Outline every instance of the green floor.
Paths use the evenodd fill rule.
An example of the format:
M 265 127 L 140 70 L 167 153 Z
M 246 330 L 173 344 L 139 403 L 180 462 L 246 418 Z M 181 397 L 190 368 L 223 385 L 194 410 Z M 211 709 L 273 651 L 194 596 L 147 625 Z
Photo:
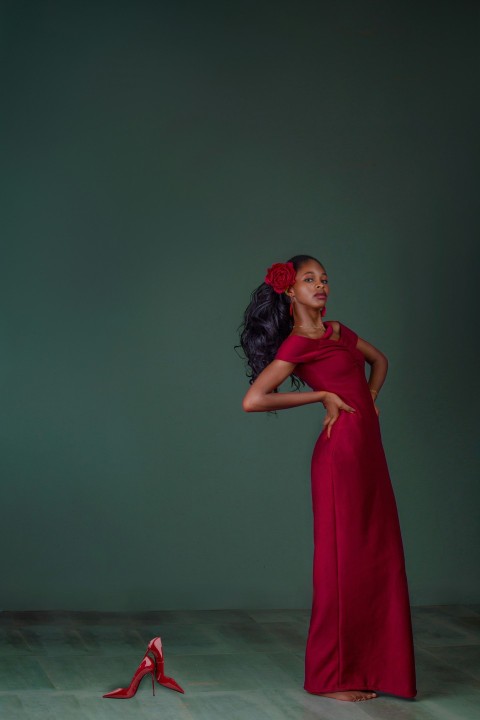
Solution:
M 253 610 L 171 611 L 133 614 L 117 613 L 76 613 L 62 612 L 0 613 L 0 717 L 5 720 L 21 718 L 76 720 L 116 718 L 175 720 L 308 720 L 315 718 L 373 718 L 399 720 L 477 720 L 480 716 L 480 606 L 425 606 L 412 608 L 416 653 L 418 697 L 411 701 L 386 695 L 361 703 L 347 703 L 310 695 L 303 690 L 303 660 L 309 613 L 305 610 Z M 157 686 L 154 698 L 149 678 L 143 680 L 135 697 L 129 700 L 106 700 L 101 694 L 128 683 L 145 650 L 148 640 L 158 634 L 163 640 L 167 674 L 172 675 L 185 689 L 185 695 Z

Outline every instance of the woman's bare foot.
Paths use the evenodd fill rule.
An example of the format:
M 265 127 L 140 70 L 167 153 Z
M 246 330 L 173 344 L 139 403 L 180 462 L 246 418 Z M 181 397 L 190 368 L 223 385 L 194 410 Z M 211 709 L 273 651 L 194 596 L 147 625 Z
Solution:
M 350 690 L 346 691 L 335 692 L 329 693 L 318 693 L 319 695 L 339 700 L 348 701 L 363 701 L 375 698 L 378 695 L 372 691 Z

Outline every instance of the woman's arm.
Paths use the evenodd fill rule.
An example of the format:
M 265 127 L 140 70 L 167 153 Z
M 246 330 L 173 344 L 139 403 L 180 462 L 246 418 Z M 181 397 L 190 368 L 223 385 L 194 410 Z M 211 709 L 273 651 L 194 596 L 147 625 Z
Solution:
M 374 402 L 385 380 L 388 369 L 388 359 L 381 351 L 371 344 L 359 337 L 358 338 L 356 347 L 364 356 L 366 361 L 371 366 L 368 383 L 371 391 Z
M 324 391 L 274 393 L 273 391 L 291 375 L 296 365 L 283 360 L 275 359 L 259 374 L 248 390 L 242 402 L 243 409 L 247 412 L 257 412 L 284 409 L 295 407 L 316 402 L 322 402 L 328 393 Z
M 247 412 L 257 412 L 284 409 L 317 402 L 322 402 L 327 412 L 323 422 L 323 426 L 327 433 L 327 437 L 331 438 L 331 430 L 339 415 L 340 410 L 355 413 L 356 409 L 348 405 L 337 394 L 327 391 L 317 391 L 274 393 L 273 390 L 279 386 L 293 371 L 296 365 L 286 361 L 275 359 L 259 374 L 248 390 L 243 400 L 243 409 Z

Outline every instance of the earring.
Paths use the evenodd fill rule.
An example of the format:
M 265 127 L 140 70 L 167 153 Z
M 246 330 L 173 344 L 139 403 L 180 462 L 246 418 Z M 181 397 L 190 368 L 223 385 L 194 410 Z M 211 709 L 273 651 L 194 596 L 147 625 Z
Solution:
M 293 304 L 294 300 L 293 295 L 290 302 L 290 306 L 289 311 L 291 317 L 293 317 Z

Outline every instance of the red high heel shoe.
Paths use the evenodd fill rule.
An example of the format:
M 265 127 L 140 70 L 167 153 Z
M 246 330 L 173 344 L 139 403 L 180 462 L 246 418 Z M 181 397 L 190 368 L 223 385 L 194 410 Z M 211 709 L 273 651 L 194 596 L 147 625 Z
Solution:
M 154 684 L 155 661 L 146 655 L 136 670 L 129 687 L 127 688 L 119 688 L 102 696 L 105 698 L 110 698 L 125 699 L 133 697 L 136 693 L 140 682 L 145 675 L 151 674 L 153 695 L 155 695 Z
M 155 658 L 156 666 L 155 677 L 158 683 L 161 685 L 181 693 L 185 692 L 173 678 L 169 677 L 164 674 L 164 659 L 162 649 L 162 642 L 160 637 L 155 637 L 149 642 L 145 656 L 146 658 L 149 652 L 152 653 Z

